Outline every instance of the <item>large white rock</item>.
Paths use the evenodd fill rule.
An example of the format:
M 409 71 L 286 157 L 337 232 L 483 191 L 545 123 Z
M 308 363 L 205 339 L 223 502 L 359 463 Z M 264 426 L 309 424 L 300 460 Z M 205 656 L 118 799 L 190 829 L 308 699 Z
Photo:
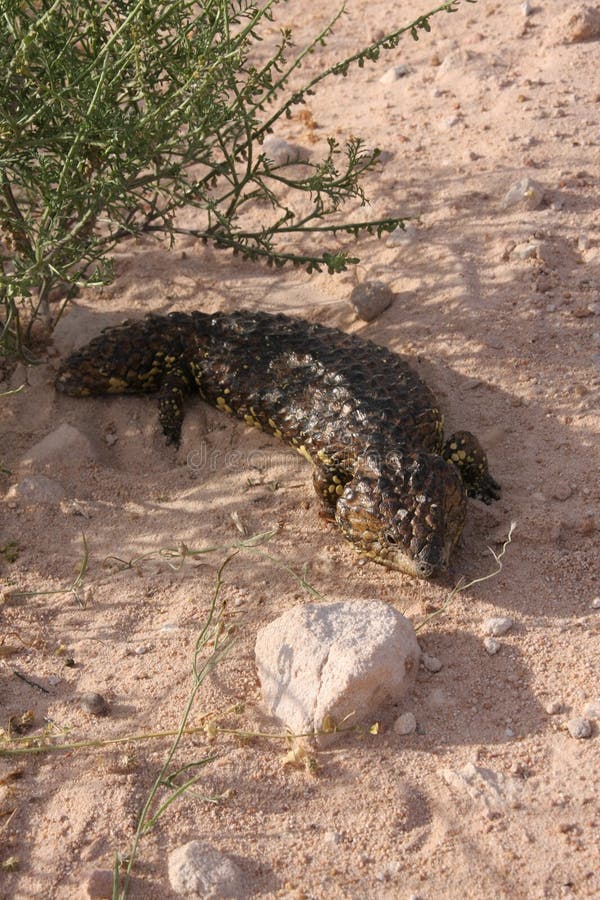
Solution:
M 171 852 L 168 859 L 169 878 L 172 889 L 181 896 L 206 900 L 216 900 L 216 898 L 240 898 L 248 896 L 245 890 L 243 877 L 240 869 L 231 859 L 208 843 L 192 841 Z
M 328 604 L 308 604 L 295 607 L 261 629 L 258 634 L 255 651 L 264 704 L 268 713 L 276 717 L 295 734 L 318 732 L 329 718 L 338 725 L 372 724 L 379 712 L 401 700 L 412 689 L 418 669 L 420 650 L 412 624 L 394 608 L 379 600 L 353 600 Z M 316 737 L 321 745 L 333 736 L 329 734 Z

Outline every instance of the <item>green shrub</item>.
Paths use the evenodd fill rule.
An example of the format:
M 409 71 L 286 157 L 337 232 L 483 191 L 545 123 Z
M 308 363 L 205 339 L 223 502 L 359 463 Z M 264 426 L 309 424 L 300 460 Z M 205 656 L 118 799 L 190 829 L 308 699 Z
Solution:
M 306 56 L 324 43 L 341 11 L 307 48 L 288 59 L 292 34 L 284 29 L 274 53 L 260 63 L 261 26 L 270 21 L 278 0 L 263 3 L 226 0 L 102 0 L 4 0 L 0 22 L 0 305 L 0 326 L 3 348 L 24 352 L 32 323 L 40 318 L 51 328 L 73 290 L 80 286 L 106 283 L 111 280 L 110 252 L 119 241 L 150 231 L 171 238 L 178 232 L 176 213 L 182 207 L 197 207 L 199 225 L 190 234 L 250 259 L 339 272 L 355 260 L 337 249 L 323 249 L 337 231 L 382 233 L 398 226 L 400 219 L 347 223 L 335 216 L 347 199 L 365 200 L 359 178 L 376 162 L 378 151 L 367 151 L 360 140 L 351 138 L 343 148 L 331 138 L 326 157 L 297 169 L 273 164 L 260 149 L 264 136 L 326 77 L 345 75 L 351 65 L 377 59 L 381 50 L 395 47 L 403 34 L 429 30 L 429 17 L 440 11 L 454 12 L 461 0 L 443 3 L 431 12 L 324 71 L 294 91 L 288 83 Z M 244 230 L 243 210 L 254 201 L 267 202 L 271 215 L 259 231 Z M 309 234 L 317 248 L 308 254 L 294 248 L 294 238 Z M 287 198 L 302 195 L 311 202 L 301 216 L 294 213 Z M 59 285 L 63 291 L 61 304 L 49 304 Z

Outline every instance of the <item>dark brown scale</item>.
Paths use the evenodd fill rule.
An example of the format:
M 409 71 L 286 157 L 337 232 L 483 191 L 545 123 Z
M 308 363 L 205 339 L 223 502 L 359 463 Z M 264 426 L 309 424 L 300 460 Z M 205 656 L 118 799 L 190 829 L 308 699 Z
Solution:
M 179 443 L 185 395 L 194 390 L 215 406 L 285 440 L 314 464 L 314 486 L 327 511 L 362 554 L 384 564 L 426 578 L 444 569 L 465 521 L 466 493 L 488 502 L 497 498 L 499 487 L 489 474 L 485 453 L 469 432 L 459 432 L 443 443 L 443 418 L 431 391 L 400 357 L 385 348 L 338 330 L 281 315 L 245 312 L 207 314 L 149 315 L 145 320 L 108 329 L 66 361 L 56 377 L 57 389 L 72 396 L 158 391 L 160 423 L 169 442 Z

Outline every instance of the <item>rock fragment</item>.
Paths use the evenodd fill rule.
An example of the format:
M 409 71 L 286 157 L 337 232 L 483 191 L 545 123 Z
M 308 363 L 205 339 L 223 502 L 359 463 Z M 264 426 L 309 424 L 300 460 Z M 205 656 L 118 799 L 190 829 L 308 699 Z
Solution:
M 501 203 L 501 209 L 510 209 L 535 210 L 540 207 L 544 199 L 544 189 L 539 183 L 529 177 L 524 177 L 510 186 Z
M 84 880 L 78 896 L 82 900 L 110 900 L 113 896 L 114 872 L 109 869 L 94 869 L 88 872 Z
M 26 476 L 10 488 L 7 494 L 7 500 L 14 500 L 25 506 L 31 506 L 58 505 L 65 497 L 65 490 L 59 482 L 42 475 Z
M 585 717 L 592 719 L 600 719 L 600 698 L 595 699 L 595 700 L 588 702 L 584 708 L 584 713 Z
M 600 7 L 593 5 L 580 3 L 569 6 L 562 13 L 556 23 L 556 33 L 564 44 L 577 43 L 600 38 Z
M 98 716 L 104 716 L 108 714 L 108 704 L 105 698 L 100 694 L 96 692 L 86 692 L 80 696 L 79 701 L 81 708 L 93 715 Z
M 488 635 L 499 636 L 506 634 L 514 625 L 514 620 L 510 617 L 489 617 L 484 624 L 484 630 Z
M 424 667 L 428 671 L 432 673 L 436 673 L 442 670 L 443 665 L 439 658 L 424 653 L 421 660 Z
M 202 900 L 217 900 L 217 898 L 240 898 L 248 896 L 241 870 L 228 856 L 207 843 L 196 841 L 192 841 L 171 852 L 168 861 L 168 869 L 170 885 L 180 895 L 190 898 L 202 898 Z
M 386 247 L 392 247 L 406 245 L 413 243 L 417 235 L 417 228 L 411 221 L 405 224 L 404 228 L 399 227 L 392 231 L 386 241 Z
M 488 818 L 495 818 L 503 814 L 509 807 L 514 805 L 517 801 L 519 790 L 519 784 L 515 779 L 487 768 L 478 766 L 471 762 L 458 771 L 447 769 L 441 770 L 441 776 L 448 786 L 460 793 L 465 794 L 482 807 Z
M 417 725 L 416 719 L 413 713 L 408 712 L 401 715 L 394 724 L 393 729 L 396 734 L 404 735 L 408 735 L 415 732 Z
M 64 423 L 47 435 L 40 441 L 30 448 L 21 460 L 21 465 L 28 468 L 53 466 L 53 468 L 66 466 L 71 467 L 78 462 L 93 460 L 96 455 L 90 442 L 84 434 L 72 426 Z
M 388 285 L 380 281 L 365 281 L 355 287 L 352 292 L 350 297 L 350 301 L 358 317 L 364 321 L 369 322 L 375 319 L 392 304 L 394 297 L 394 293 Z
M 287 142 L 286 140 L 270 135 L 264 140 L 262 147 L 262 151 L 270 161 L 279 166 L 295 164 L 306 162 L 310 159 L 311 151 L 305 147 Z
M 498 653 L 501 649 L 501 645 L 499 641 L 492 637 L 486 637 L 483 642 L 486 652 L 490 655 L 494 655 Z
M 379 80 L 380 83 L 385 84 L 393 83 L 408 75 L 410 71 L 409 67 L 406 65 L 399 65 L 390 68 L 383 74 Z
M 573 738 L 580 739 L 586 739 L 591 737 L 592 731 L 591 723 L 588 718 L 580 717 L 576 717 L 569 720 L 566 724 L 567 729 Z
M 417 674 L 420 651 L 412 625 L 405 617 L 387 604 L 377 600 L 355 600 L 328 604 L 311 604 L 294 607 L 258 631 L 255 652 L 265 709 L 296 734 L 312 733 L 332 724 L 370 724 L 385 707 L 399 702 L 412 688 Z M 334 733 L 317 735 L 318 744 L 324 745 L 334 738 Z

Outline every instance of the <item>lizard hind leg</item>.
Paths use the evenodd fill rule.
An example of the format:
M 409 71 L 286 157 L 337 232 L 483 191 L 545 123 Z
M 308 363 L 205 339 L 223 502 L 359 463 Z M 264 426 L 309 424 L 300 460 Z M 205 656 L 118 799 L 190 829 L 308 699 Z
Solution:
M 487 504 L 499 499 L 501 488 L 489 471 L 487 456 L 476 437 L 468 431 L 457 431 L 447 439 L 442 450 L 442 457 L 455 465 L 461 474 L 467 495 L 480 500 Z
M 184 417 L 184 397 L 191 389 L 189 376 L 179 365 L 169 369 L 162 379 L 159 394 L 159 420 L 166 438 L 167 444 L 179 445 L 181 436 L 181 430 Z

